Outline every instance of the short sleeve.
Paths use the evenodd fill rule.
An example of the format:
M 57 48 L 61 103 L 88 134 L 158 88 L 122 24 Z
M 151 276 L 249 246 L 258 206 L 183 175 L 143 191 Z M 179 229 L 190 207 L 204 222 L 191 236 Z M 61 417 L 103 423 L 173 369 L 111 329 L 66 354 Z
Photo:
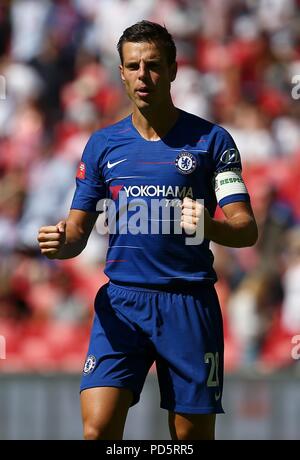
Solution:
M 106 188 L 105 183 L 101 175 L 100 163 L 102 155 L 107 143 L 106 138 L 99 132 L 92 135 L 87 143 L 77 170 L 76 181 L 76 188 L 70 209 L 77 209 L 86 211 L 95 212 L 98 210 L 97 205 L 98 201 L 106 197 Z
M 240 153 L 232 137 L 224 128 L 219 127 L 215 135 L 213 147 L 213 163 L 214 173 L 213 184 L 216 195 L 217 201 L 220 207 L 234 202 L 250 200 L 248 192 L 242 178 L 242 166 Z

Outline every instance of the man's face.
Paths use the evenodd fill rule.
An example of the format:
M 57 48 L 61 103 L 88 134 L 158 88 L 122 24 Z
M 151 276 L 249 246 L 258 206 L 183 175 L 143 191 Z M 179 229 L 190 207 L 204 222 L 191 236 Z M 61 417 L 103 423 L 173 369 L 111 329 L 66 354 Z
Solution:
M 139 109 L 158 106 L 165 101 L 169 101 L 170 97 L 170 86 L 176 75 L 176 63 L 169 65 L 165 55 L 163 49 L 154 43 L 142 42 L 138 43 L 132 42 L 125 42 L 123 45 L 123 63 L 120 67 L 121 78 L 125 85 L 128 96 Z

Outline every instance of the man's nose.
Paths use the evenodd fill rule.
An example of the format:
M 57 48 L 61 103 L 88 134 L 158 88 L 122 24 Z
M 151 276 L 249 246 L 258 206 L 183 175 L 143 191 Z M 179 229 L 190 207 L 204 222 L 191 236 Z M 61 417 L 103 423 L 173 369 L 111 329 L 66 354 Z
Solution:
M 139 67 L 138 77 L 141 79 L 144 79 L 146 76 L 147 72 L 146 67 L 144 63 L 141 63 Z

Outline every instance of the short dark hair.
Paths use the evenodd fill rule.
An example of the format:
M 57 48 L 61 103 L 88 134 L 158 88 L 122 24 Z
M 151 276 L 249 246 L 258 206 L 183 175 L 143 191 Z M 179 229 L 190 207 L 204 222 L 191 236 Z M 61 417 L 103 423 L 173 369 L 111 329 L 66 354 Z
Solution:
M 165 27 L 161 26 L 160 24 L 145 20 L 143 20 L 127 28 L 123 33 L 118 42 L 117 47 L 120 57 L 121 62 L 123 65 L 123 52 L 122 47 L 125 42 L 152 42 L 157 43 L 163 47 L 165 51 L 168 64 L 173 64 L 176 60 L 176 47 L 172 36 Z

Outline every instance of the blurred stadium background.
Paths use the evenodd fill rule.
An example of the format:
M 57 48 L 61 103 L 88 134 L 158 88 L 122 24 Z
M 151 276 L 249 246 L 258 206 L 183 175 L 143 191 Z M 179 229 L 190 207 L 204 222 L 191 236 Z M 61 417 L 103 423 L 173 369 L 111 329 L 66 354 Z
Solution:
M 67 215 L 75 185 L 75 173 L 84 145 L 92 132 L 127 115 L 130 109 L 118 76 L 118 57 L 115 45 L 124 28 L 141 19 L 153 20 L 166 25 L 175 38 L 178 50 L 179 73 L 172 90 L 176 106 L 221 124 L 232 134 L 241 152 L 245 178 L 261 234 L 255 247 L 235 250 L 213 245 L 218 282 L 217 287 L 224 315 L 226 376 L 224 406 L 228 415 L 219 417 L 217 436 L 224 439 L 300 439 L 300 360 L 300 235 L 300 90 L 295 86 L 300 77 L 300 0 L 26 0 L 2 0 L 0 8 L 0 332 L 2 348 L 0 355 L 0 439 L 81 439 L 78 385 L 86 350 L 93 312 L 93 301 L 98 288 L 107 280 L 102 271 L 108 239 L 94 231 L 86 249 L 80 257 L 67 261 L 50 261 L 40 256 L 35 239 L 39 226 L 53 224 Z M 128 439 L 160 439 L 168 436 L 165 415 L 160 409 L 153 369 L 145 387 L 141 403 L 131 411 L 125 434 Z

